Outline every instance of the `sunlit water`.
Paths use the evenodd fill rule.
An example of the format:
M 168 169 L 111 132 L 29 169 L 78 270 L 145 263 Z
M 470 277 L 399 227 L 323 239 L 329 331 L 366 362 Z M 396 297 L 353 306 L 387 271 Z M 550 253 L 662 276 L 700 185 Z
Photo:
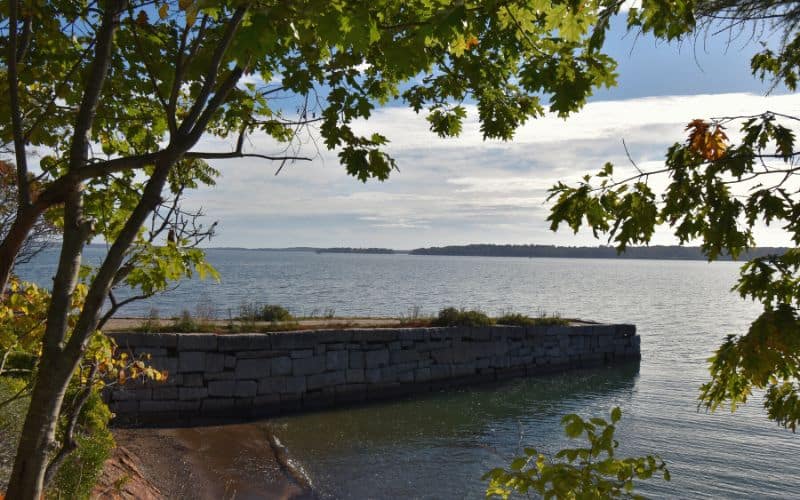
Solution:
M 739 265 L 725 262 L 483 258 L 394 255 L 354 255 L 226 250 L 211 250 L 208 257 L 223 276 L 220 284 L 193 281 L 154 301 L 131 306 L 123 315 L 147 315 L 154 306 L 164 318 L 186 309 L 214 310 L 219 317 L 235 314 L 242 301 L 282 304 L 300 315 L 334 309 L 337 316 L 394 316 L 419 305 L 427 314 L 449 305 L 481 309 L 492 314 L 505 310 L 534 314 L 543 311 L 569 317 L 636 324 L 643 341 L 641 364 L 509 382 L 505 384 L 433 394 L 399 401 L 281 418 L 273 423 L 294 457 L 306 468 L 322 496 L 342 498 L 482 498 L 481 473 L 506 461 L 522 444 L 553 452 L 566 444 L 558 421 L 563 414 L 602 415 L 618 404 L 625 412 L 618 433 L 623 455 L 659 453 L 671 469 L 672 481 L 652 480 L 642 484 L 642 493 L 657 497 L 800 497 L 800 478 L 795 471 L 800 449 L 800 438 L 768 422 L 757 398 L 734 414 L 697 412 L 697 387 L 707 379 L 707 358 L 727 333 L 742 333 L 760 309 L 730 293 Z M 19 273 L 45 285 L 54 270 L 54 255 L 46 255 Z M 99 250 L 90 249 L 88 260 L 99 258 Z

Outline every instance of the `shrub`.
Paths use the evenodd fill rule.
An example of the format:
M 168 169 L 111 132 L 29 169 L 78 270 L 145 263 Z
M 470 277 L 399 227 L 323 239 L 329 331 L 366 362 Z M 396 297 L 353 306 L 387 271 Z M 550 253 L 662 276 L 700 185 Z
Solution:
M 504 314 L 496 319 L 496 324 L 511 326 L 541 326 L 564 325 L 568 324 L 568 321 L 556 315 L 549 316 L 542 314 L 538 317 L 534 318 L 520 313 L 509 313 Z
M 259 319 L 272 322 L 281 321 L 288 321 L 293 319 L 293 318 L 289 311 L 280 305 L 268 304 L 262 307 L 260 312 Z
M 448 307 L 439 311 L 437 318 L 433 320 L 432 325 L 444 327 L 461 326 L 470 326 L 474 327 L 483 326 L 488 326 L 492 324 L 492 320 L 483 312 L 472 310 L 457 309 L 452 307 Z
M 189 311 L 184 309 L 181 314 L 181 316 L 174 321 L 170 328 L 177 333 L 187 333 L 196 332 L 198 329 L 198 324 L 194 319 Z
M 600 418 L 584 419 L 574 414 L 563 416 L 562 423 L 566 436 L 571 439 L 585 439 L 581 446 L 574 448 L 566 448 L 549 457 L 530 447 L 524 449 L 524 455 L 513 459 L 507 467 L 496 468 L 483 475 L 483 479 L 490 481 L 485 496 L 506 499 L 512 496 L 551 498 L 642 498 L 634 493 L 634 489 L 639 481 L 661 476 L 666 481 L 670 481 L 670 474 L 663 460 L 655 455 L 626 458 L 618 458 L 616 453 L 619 443 L 614 438 L 616 426 L 622 415 L 618 407 L 611 411 L 610 422 Z
M 67 458 L 59 469 L 48 492 L 48 496 L 54 498 L 89 499 L 92 490 L 102 472 L 104 464 L 115 446 L 115 442 L 107 424 L 111 417 L 111 412 L 102 400 L 99 392 L 93 392 L 82 409 L 79 418 L 79 423 L 82 433 L 76 439 L 78 447 Z

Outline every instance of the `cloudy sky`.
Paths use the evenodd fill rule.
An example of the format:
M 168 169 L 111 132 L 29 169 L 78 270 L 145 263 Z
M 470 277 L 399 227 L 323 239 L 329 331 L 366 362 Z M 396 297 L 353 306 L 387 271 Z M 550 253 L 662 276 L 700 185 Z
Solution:
M 471 112 L 461 137 L 444 140 L 429 132 L 424 118 L 405 107 L 389 107 L 378 110 L 363 131 L 379 131 L 391 140 L 390 152 L 397 160 L 401 172 L 394 172 L 388 181 L 363 183 L 347 175 L 333 153 L 324 152 L 312 162 L 290 165 L 275 176 L 276 165 L 253 159 L 213 162 L 223 173 L 216 187 L 191 193 L 187 204 L 204 209 L 210 219 L 219 221 L 220 231 L 210 246 L 275 247 L 298 246 L 375 246 L 405 249 L 425 246 L 487 242 L 573 245 L 600 244 L 589 233 L 551 232 L 545 220 L 547 215 L 546 190 L 559 180 L 573 182 L 583 174 L 597 171 L 607 160 L 629 169 L 622 142 L 623 138 L 639 167 L 657 167 L 670 143 L 683 140 L 685 124 L 694 118 L 760 113 L 766 109 L 800 115 L 800 97 L 778 89 L 768 94 L 769 86 L 754 79 L 749 72 L 749 60 L 756 47 L 743 39 L 728 43 L 726 36 L 708 37 L 680 45 L 670 45 L 615 29 L 610 36 L 609 52 L 619 63 L 619 84 L 615 89 L 599 92 L 582 111 L 565 120 L 550 116 L 530 122 L 519 130 L 512 142 L 484 141 L 480 135 L 475 114 Z M 759 245 L 785 245 L 786 236 L 767 228 L 759 232 Z M 205 147 L 229 151 L 234 146 L 207 138 Z M 269 143 L 254 136 L 251 149 L 269 152 Z M 667 232 L 659 232 L 653 242 L 667 244 L 675 242 Z

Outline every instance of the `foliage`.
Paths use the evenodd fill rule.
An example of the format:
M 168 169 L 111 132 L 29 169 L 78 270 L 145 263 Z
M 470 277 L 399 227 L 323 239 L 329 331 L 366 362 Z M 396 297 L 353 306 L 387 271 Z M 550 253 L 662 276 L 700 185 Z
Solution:
M 453 307 L 448 307 L 439 311 L 438 316 L 431 322 L 432 326 L 444 327 L 461 326 L 470 326 L 475 327 L 492 325 L 493 321 L 485 313 L 473 310 L 457 309 Z
M 274 322 L 287 321 L 291 321 L 293 318 L 288 310 L 279 305 L 269 304 L 262 306 L 259 320 Z
M 99 393 L 94 391 L 80 410 L 79 423 L 83 429 L 83 433 L 76 438 L 77 444 L 76 450 L 66 458 L 55 476 L 51 487 L 48 492 L 48 496 L 54 498 L 89 499 L 96 482 L 102 472 L 104 463 L 110 455 L 115 445 L 114 437 L 108 428 L 108 423 L 112 415 L 108 408 L 103 402 Z M 78 393 L 73 393 L 72 397 L 78 397 Z
M 169 331 L 180 333 L 185 333 L 198 332 L 200 328 L 198 324 L 187 309 L 184 309 L 179 317 L 174 320 L 169 326 Z M 153 328 L 153 325 L 147 325 L 148 328 Z
M 614 166 L 608 163 L 594 178 L 587 176 L 575 187 L 560 183 L 549 191 L 555 200 L 549 220 L 554 231 L 563 223 L 576 231 L 586 223 L 596 234 L 603 233 L 623 252 L 629 244 L 649 243 L 656 225 L 668 225 L 683 244 L 699 239 L 703 252 L 710 261 L 726 254 L 737 257 L 755 245 L 754 227 L 761 223 L 780 227 L 796 245 L 800 244 L 800 201 L 796 187 L 798 168 L 795 163 L 795 118 L 767 111 L 763 115 L 690 122 L 687 141 L 669 147 L 664 168 L 650 172 L 643 172 L 619 181 L 614 179 Z M 711 381 L 701 387 L 700 404 L 712 411 L 727 403 L 733 409 L 745 402 L 755 389 L 766 389 L 764 404 L 771 419 L 794 431 L 800 419 L 798 375 L 800 371 L 800 342 L 798 334 L 798 307 L 800 303 L 800 249 L 791 247 L 782 252 L 752 258 L 742 266 L 739 280 L 734 289 L 741 297 L 760 302 L 765 310 L 744 336 L 729 336 L 711 360 Z M 669 184 L 659 196 L 651 187 L 648 180 L 659 175 L 668 176 Z M 738 143 L 731 143 L 722 129 L 740 124 Z
M 441 136 L 458 135 L 466 114 L 465 100 L 474 101 L 484 138 L 510 139 L 520 125 L 548 110 L 562 117 L 580 108 L 595 88 L 615 84 L 615 62 L 601 51 L 611 19 L 623 2 L 611 0 L 529 2 L 521 0 L 502 2 L 431 0 L 399 1 L 328 0 L 199 2 L 192 0 L 112 0 L 86 3 L 55 0 L 31 3 L 6 0 L 0 16 L 1 71 L 8 89 L 0 103 L 0 138 L 15 160 L 18 201 L 15 219 L 0 243 L 0 291 L 4 292 L 22 244 L 45 212 L 51 211 L 64 234 L 42 346 L 33 410 L 58 404 L 90 337 L 128 299 L 117 301 L 113 288 L 130 284 L 144 296 L 166 289 L 177 277 L 214 273 L 194 247 L 214 230 L 195 226 L 196 217 L 175 207 L 185 189 L 213 183 L 217 173 L 206 160 L 249 157 L 285 164 L 312 158 L 299 150 L 316 133 L 325 147 L 336 152 L 345 170 L 358 180 L 386 179 L 397 165 L 385 150 L 389 139 L 376 131 L 359 132 L 354 123 L 370 117 L 375 107 L 397 99 L 418 113 L 425 111 L 432 131 Z M 9 490 L 20 496 L 39 497 L 44 458 L 58 413 L 31 411 L 26 418 L 26 441 L 19 453 Z M 691 3 L 680 1 L 634 9 L 630 18 L 647 30 L 672 36 L 671 23 L 691 22 Z M 87 271 L 86 298 L 74 324 L 64 324 L 86 242 L 101 238 L 110 244 L 100 267 Z M 204 133 L 232 141 L 225 153 L 198 148 Z M 274 152 L 244 149 L 250 135 L 268 136 Z M 100 315 L 105 299 L 112 303 L 106 316 Z
M 508 312 L 495 319 L 495 323 L 500 325 L 517 326 L 549 326 L 566 325 L 570 322 L 556 315 L 548 316 L 542 312 L 538 317 L 532 317 L 518 313 Z
M 124 384 L 129 380 L 143 380 L 164 381 L 169 374 L 149 366 L 145 357 L 134 358 L 119 350 L 111 338 L 96 332 L 87 343 L 81 360 L 70 381 L 57 428 L 57 443 L 51 455 L 51 486 L 47 493 L 62 498 L 87 498 L 107 456 L 114 444 L 107 426 L 111 414 L 100 395 L 103 388 L 110 384 Z M 8 294 L 0 305 L 0 388 L 0 427 L 17 441 L 23 414 L 27 410 L 32 387 L 39 375 L 45 322 L 51 299 L 50 293 L 32 284 L 22 282 L 15 278 L 11 281 Z M 86 285 L 79 285 L 73 293 L 67 323 L 74 325 L 82 308 L 86 295 Z
M 606 233 L 621 252 L 631 243 L 648 243 L 656 225 L 668 225 L 683 244 L 698 239 L 707 258 L 712 261 L 726 254 L 736 258 L 756 245 L 753 228 L 759 223 L 780 227 L 796 246 L 800 244 L 800 207 L 797 186 L 796 116 L 767 111 L 759 115 L 692 121 L 687 125 L 688 139 L 684 144 L 677 143 L 668 150 L 664 169 L 642 172 L 620 181 L 612 180 L 614 167 L 608 163 L 594 179 L 587 175 L 576 188 L 560 183 L 550 191 L 556 199 L 550 218 L 554 230 L 563 222 L 576 231 L 585 223 L 596 233 Z M 744 335 L 729 335 L 710 360 L 711 381 L 701 386 L 700 405 L 712 411 L 727 404 L 733 409 L 746 402 L 755 389 L 765 390 L 764 405 L 770 419 L 794 431 L 800 421 L 800 345 L 798 338 L 800 294 L 800 252 L 797 247 L 747 259 L 734 290 L 741 296 L 762 303 L 763 311 Z M 724 32 L 733 37 L 741 33 L 761 42 L 761 50 L 749 61 L 754 76 L 796 91 L 800 56 L 800 11 L 792 3 L 757 0 L 711 0 L 680 2 L 646 2 L 630 11 L 629 23 L 666 39 L 677 39 L 704 27 L 715 33 Z M 669 177 L 669 185 L 660 195 L 653 191 L 648 181 L 659 174 Z M 733 141 L 724 130 L 738 126 L 739 130 Z
M 538 494 L 545 498 L 585 499 L 600 498 L 641 498 L 634 493 L 635 480 L 645 480 L 658 475 L 668 482 L 671 477 L 665 463 L 657 456 L 651 455 L 633 458 L 618 458 L 614 455 L 619 444 L 614 438 L 617 423 L 621 417 L 620 408 L 613 408 L 609 422 L 601 418 L 584 419 L 574 414 L 565 415 L 561 421 L 568 438 L 577 439 L 585 435 L 587 443 L 584 447 L 562 449 L 551 459 L 533 448 L 526 448 L 523 456 L 513 459 L 508 468 L 496 468 L 484 475 L 483 479 L 489 481 L 486 497 L 496 496 L 506 499 L 515 493 L 522 495 Z

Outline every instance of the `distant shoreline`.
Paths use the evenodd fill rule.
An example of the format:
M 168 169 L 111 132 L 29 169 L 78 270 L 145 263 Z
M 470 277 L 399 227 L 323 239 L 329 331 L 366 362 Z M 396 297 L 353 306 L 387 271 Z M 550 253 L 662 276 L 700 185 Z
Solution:
M 403 250 L 386 248 L 322 247 L 249 248 L 243 247 L 206 247 L 205 250 L 245 251 L 250 252 L 290 252 L 324 254 L 411 255 L 436 256 L 541 258 L 617 259 L 638 260 L 708 260 L 699 247 L 693 246 L 663 245 L 630 247 L 619 255 L 614 247 L 606 246 L 591 247 L 587 246 L 525 245 L 470 244 L 468 245 L 454 245 Z M 789 247 L 758 247 L 742 253 L 736 260 L 743 261 L 772 254 L 784 254 Z M 727 255 L 719 255 L 716 260 L 725 261 L 735 260 Z M 106 248 L 101 244 L 88 245 L 93 248 Z
M 708 260 L 699 247 L 690 247 L 674 245 L 661 245 L 642 247 L 630 247 L 620 255 L 614 247 L 604 246 L 590 247 L 586 246 L 522 245 L 472 244 L 468 245 L 457 245 L 400 250 L 384 248 L 361 248 L 339 247 L 326 248 L 308 247 L 267 248 L 213 247 L 208 249 L 225 250 L 283 252 L 305 252 L 321 254 L 363 254 L 386 255 L 400 254 L 438 256 L 506 257 L 529 258 L 587 258 L 645 260 Z M 736 260 L 741 261 L 773 254 L 781 254 L 789 249 L 785 247 L 758 247 L 742 253 Z M 729 261 L 733 260 L 729 255 L 720 255 L 716 260 Z

